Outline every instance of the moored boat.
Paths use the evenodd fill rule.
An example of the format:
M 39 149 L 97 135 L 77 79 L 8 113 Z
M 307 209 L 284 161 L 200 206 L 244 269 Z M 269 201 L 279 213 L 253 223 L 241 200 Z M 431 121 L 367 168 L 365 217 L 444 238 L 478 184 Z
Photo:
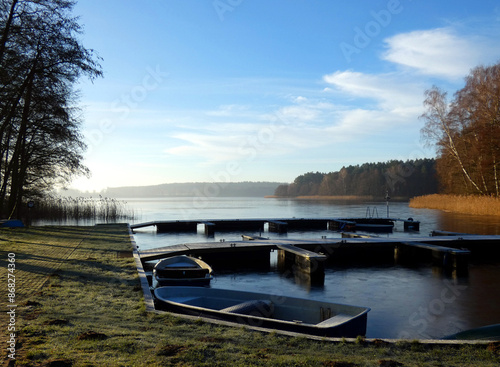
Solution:
M 166 258 L 161 260 L 153 267 L 153 287 L 155 288 L 163 286 L 176 285 L 203 286 L 207 286 L 213 277 L 212 274 L 212 269 L 208 264 L 201 260 L 196 258 L 184 255 L 183 255 Z
M 389 219 L 381 218 L 358 218 L 353 220 L 355 223 L 355 230 L 371 232 L 392 232 L 394 227 L 394 221 Z
M 154 289 L 157 307 L 160 309 L 197 316 L 205 317 L 246 324 L 251 326 L 282 330 L 314 335 L 332 337 L 355 337 L 366 334 L 367 314 L 371 308 L 306 299 L 260 293 L 201 287 L 174 287 L 167 286 Z

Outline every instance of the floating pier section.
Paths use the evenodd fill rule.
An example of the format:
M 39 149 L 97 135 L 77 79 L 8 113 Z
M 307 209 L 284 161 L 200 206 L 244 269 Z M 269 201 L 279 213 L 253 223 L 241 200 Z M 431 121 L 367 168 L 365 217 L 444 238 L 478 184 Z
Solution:
M 484 236 L 438 231 L 433 231 L 430 237 L 415 236 L 402 238 L 391 238 L 353 233 L 357 230 L 384 233 L 391 232 L 397 223 L 403 223 L 404 231 L 418 231 L 420 223 L 411 219 L 379 218 L 263 218 L 257 219 L 176 220 L 172 221 L 157 221 L 131 225 L 132 230 L 154 226 L 158 232 L 197 232 L 200 225 L 204 225 L 204 231 L 208 238 L 216 232 L 239 231 L 263 232 L 267 224 L 267 232 L 284 233 L 295 230 L 328 230 L 342 232 L 342 238 L 326 238 L 306 240 L 270 239 L 259 236 L 243 235 L 241 241 L 230 241 L 190 243 L 140 251 L 139 255 L 143 263 L 172 256 L 184 254 L 202 258 L 212 266 L 255 267 L 269 266 L 271 252 L 278 251 L 278 270 L 298 274 L 312 284 L 323 284 L 325 263 L 342 264 L 349 262 L 389 263 L 394 262 L 401 264 L 431 263 L 448 271 L 466 273 L 470 259 L 476 257 L 500 256 L 500 236 Z
M 420 260 L 423 261 L 430 259 L 434 265 L 439 266 L 446 270 L 455 270 L 461 273 L 466 272 L 468 267 L 469 259 L 471 252 L 466 249 L 459 249 L 441 246 L 439 245 L 416 242 L 405 242 L 407 241 L 396 244 L 395 249 L 395 260 L 399 263 L 403 264 Z
M 229 219 L 154 221 L 131 225 L 131 230 L 155 226 L 158 233 L 179 232 L 196 232 L 198 229 L 198 225 L 204 225 L 206 235 L 211 236 L 216 232 L 238 231 L 242 230 L 255 231 L 263 231 L 267 223 L 269 232 L 282 233 L 286 233 L 290 230 L 317 230 L 350 231 L 363 230 L 377 232 L 392 232 L 393 228 L 397 222 L 402 222 L 405 230 L 411 230 L 418 231 L 420 223 L 411 218 L 407 219 L 391 218 L 285 218 L 264 218 L 260 219 Z

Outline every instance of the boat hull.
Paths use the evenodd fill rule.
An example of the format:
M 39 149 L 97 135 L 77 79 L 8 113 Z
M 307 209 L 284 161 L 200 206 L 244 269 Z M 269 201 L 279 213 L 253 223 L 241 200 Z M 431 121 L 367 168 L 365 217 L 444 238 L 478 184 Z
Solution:
M 163 286 L 208 286 L 212 278 L 212 270 L 210 266 L 201 260 L 188 256 L 182 255 L 160 260 L 155 266 L 153 270 L 153 287 L 155 288 Z
M 234 322 L 251 326 L 288 331 L 312 335 L 331 337 L 355 337 L 366 334 L 367 314 L 370 308 L 296 298 L 259 293 L 197 287 L 159 287 L 154 292 L 158 308 L 173 312 Z
M 198 278 L 165 278 L 153 277 L 153 287 L 156 288 L 166 286 L 192 286 L 197 287 L 208 286 L 213 278 L 211 275 L 210 277 Z

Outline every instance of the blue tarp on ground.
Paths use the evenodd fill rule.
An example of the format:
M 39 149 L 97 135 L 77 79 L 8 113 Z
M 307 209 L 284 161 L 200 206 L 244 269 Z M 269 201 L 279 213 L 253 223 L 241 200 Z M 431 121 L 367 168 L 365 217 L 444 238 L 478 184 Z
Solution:
M 14 220 L 0 220 L 0 227 L 6 227 L 13 228 L 20 227 L 24 227 L 24 223 L 20 220 L 12 219 Z

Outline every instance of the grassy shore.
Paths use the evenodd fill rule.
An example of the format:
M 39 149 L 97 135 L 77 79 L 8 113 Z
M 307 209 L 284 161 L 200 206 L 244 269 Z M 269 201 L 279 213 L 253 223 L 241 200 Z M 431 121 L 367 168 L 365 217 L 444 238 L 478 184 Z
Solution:
M 496 366 L 500 361 L 500 344 L 459 345 L 431 345 L 414 341 L 390 343 L 379 340 L 368 342 L 359 337 L 354 343 L 343 340 L 336 342 L 316 340 L 252 331 L 242 327 L 230 327 L 197 320 L 190 320 L 166 313 L 146 312 L 142 291 L 133 259 L 122 256 L 124 251 L 132 250 L 127 225 L 100 225 L 93 227 L 36 227 L 21 229 L 1 229 L 0 280 L 7 285 L 9 258 L 15 258 L 15 301 L 17 305 L 15 319 L 16 359 L 10 362 L 15 366 L 288 366 Z M 2 356 L 7 366 L 8 324 L 6 297 L 5 293 L 2 297 L 2 311 L 0 315 Z
M 483 215 L 500 216 L 500 197 L 478 196 L 446 195 L 435 194 L 411 198 L 409 206 L 413 208 L 419 208 L 436 209 L 458 213 L 478 215 Z

